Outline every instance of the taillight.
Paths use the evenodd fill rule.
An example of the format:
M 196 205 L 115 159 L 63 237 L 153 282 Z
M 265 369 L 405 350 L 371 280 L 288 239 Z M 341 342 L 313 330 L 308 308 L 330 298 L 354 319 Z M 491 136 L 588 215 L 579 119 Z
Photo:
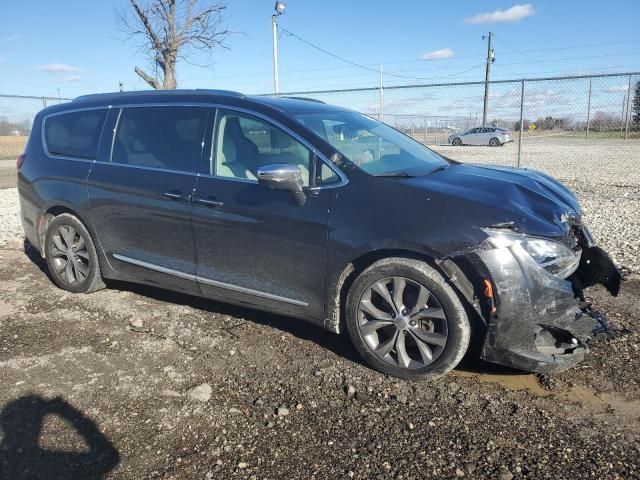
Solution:
M 26 158 L 26 156 L 25 154 L 21 154 L 17 159 L 17 169 L 19 170 L 24 162 Z

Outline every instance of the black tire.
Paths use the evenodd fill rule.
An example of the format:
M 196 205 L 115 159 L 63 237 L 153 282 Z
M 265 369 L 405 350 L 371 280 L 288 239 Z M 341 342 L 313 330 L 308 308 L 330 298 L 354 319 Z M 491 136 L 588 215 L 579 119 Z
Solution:
M 79 219 L 68 213 L 64 213 L 55 217 L 50 223 L 45 234 L 44 247 L 46 261 L 52 278 L 58 287 L 64 290 L 75 293 L 90 293 L 102 289 L 105 285 L 101 276 L 98 258 L 94 243 L 89 232 Z
M 457 146 L 462 146 L 462 140 L 458 137 L 454 137 L 452 141 L 452 145 Z
M 494 147 L 501 146 L 501 143 L 499 139 L 495 137 L 494 137 L 490 139 L 489 144 L 489 145 Z
M 354 281 L 347 295 L 345 313 L 346 326 L 353 344 L 366 363 L 378 371 L 400 378 L 415 380 L 430 380 L 443 376 L 455 367 L 464 356 L 469 346 L 471 330 L 470 323 L 464 308 L 458 297 L 441 274 L 427 264 L 417 260 L 397 257 L 379 260 L 363 271 Z M 417 285 L 426 288 L 430 295 L 424 306 L 424 312 L 435 307 L 429 307 L 429 302 L 434 302 L 441 307 L 442 318 L 436 321 L 445 323 L 446 343 L 431 350 L 433 357 L 432 363 L 419 367 L 420 361 L 410 360 L 414 367 L 401 366 L 396 346 L 394 346 L 396 358 L 395 364 L 391 363 L 394 350 L 391 350 L 385 358 L 381 358 L 368 343 L 361 331 L 364 325 L 372 322 L 361 308 L 361 301 L 368 296 L 369 305 L 373 303 L 373 298 L 370 293 L 373 285 L 388 282 L 390 286 L 397 279 L 403 279 L 407 281 L 406 285 Z M 402 346 L 407 359 L 408 338 L 418 346 L 416 338 L 408 331 L 411 327 L 405 323 L 403 327 L 398 327 L 396 316 L 393 327 L 383 327 L 397 329 L 400 335 L 404 335 Z M 402 317 L 408 319 L 410 315 L 403 305 Z M 400 293 L 400 299 L 408 300 L 407 296 Z M 432 327 L 432 334 L 437 335 L 436 328 Z M 378 350 L 383 349 L 381 340 Z M 394 296 L 393 303 L 398 303 Z M 376 337 L 380 330 L 376 329 Z M 404 292 L 408 287 L 402 287 Z M 419 350 L 414 347 L 414 353 Z M 366 337 L 370 339 L 370 332 Z M 396 295 L 392 290 L 391 295 Z

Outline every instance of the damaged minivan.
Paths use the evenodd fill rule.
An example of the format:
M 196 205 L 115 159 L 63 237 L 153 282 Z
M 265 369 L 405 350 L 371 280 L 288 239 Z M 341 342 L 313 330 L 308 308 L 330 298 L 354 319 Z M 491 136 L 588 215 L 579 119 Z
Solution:
M 590 339 L 608 328 L 606 319 L 585 302 L 585 289 L 599 283 L 617 296 L 621 280 L 619 271 L 582 223 L 581 209 L 573 193 L 549 175 L 524 169 L 459 163 L 442 156 L 387 125 L 362 114 L 309 99 L 273 98 L 210 90 L 93 94 L 38 112 L 24 153 L 17 162 L 22 224 L 28 240 L 44 256 L 55 284 L 69 292 L 86 293 L 102 289 L 109 278 L 141 283 L 268 311 L 315 323 L 333 332 L 348 334 L 361 357 L 376 370 L 406 379 L 436 378 L 456 367 L 473 342 L 481 359 L 535 372 L 555 372 L 572 366 L 585 356 Z

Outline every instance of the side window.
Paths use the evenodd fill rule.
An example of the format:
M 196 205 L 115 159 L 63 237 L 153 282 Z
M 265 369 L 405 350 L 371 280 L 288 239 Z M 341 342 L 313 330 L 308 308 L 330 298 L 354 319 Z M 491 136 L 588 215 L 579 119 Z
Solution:
M 256 180 L 256 174 L 259 167 L 279 163 L 287 163 L 299 167 L 303 181 L 303 186 L 309 186 L 309 169 L 311 154 L 310 150 L 291 136 L 278 128 L 265 121 L 256 118 L 230 111 L 219 111 L 214 141 L 215 155 L 215 174 L 220 177 L 238 178 Z
M 90 110 L 66 113 L 52 116 L 45 120 L 44 133 L 46 147 L 48 152 L 53 155 L 58 155 L 82 159 L 96 159 L 98 146 L 107 111 L 103 109 L 98 110 Z
M 320 166 L 320 172 L 318 180 L 315 185 L 326 185 L 335 183 L 341 180 L 340 178 L 329 166 L 319 159 L 317 161 Z
M 124 108 L 121 112 L 114 141 L 111 161 L 120 164 L 167 169 L 181 171 L 195 171 L 201 159 L 208 109 L 199 107 L 163 106 L 161 107 L 144 107 Z

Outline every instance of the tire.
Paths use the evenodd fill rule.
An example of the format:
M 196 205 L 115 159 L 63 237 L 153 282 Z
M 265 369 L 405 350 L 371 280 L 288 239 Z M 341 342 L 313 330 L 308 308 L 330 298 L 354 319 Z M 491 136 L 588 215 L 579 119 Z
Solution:
M 105 285 L 101 276 L 98 258 L 94 243 L 89 232 L 79 219 L 67 212 L 56 217 L 50 222 L 45 235 L 44 247 L 46 260 L 52 279 L 59 288 L 74 293 L 90 293 L 102 289 Z M 69 258 L 73 254 L 73 260 L 69 264 Z
M 454 137 L 452 141 L 452 145 L 457 146 L 462 146 L 462 140 L 458 137 Z
M 501 146 L 501 143 L 499 139 L 494 137 L 490 139 L 489 144 L 490 146 L 494 147 Z
M 386 258 L 376 262 L 363 271 L 354 281 L 347 295 L 345 313 L 345 321 L 352 343 L 366 363 L 376 370 L 399 378 L 415 380 L 431 380 L 445 375 L 459 363 L 469 347 L 471 328 L 466 312 L 458 297 L 441 274 L 424 262 L 406 258 Z

